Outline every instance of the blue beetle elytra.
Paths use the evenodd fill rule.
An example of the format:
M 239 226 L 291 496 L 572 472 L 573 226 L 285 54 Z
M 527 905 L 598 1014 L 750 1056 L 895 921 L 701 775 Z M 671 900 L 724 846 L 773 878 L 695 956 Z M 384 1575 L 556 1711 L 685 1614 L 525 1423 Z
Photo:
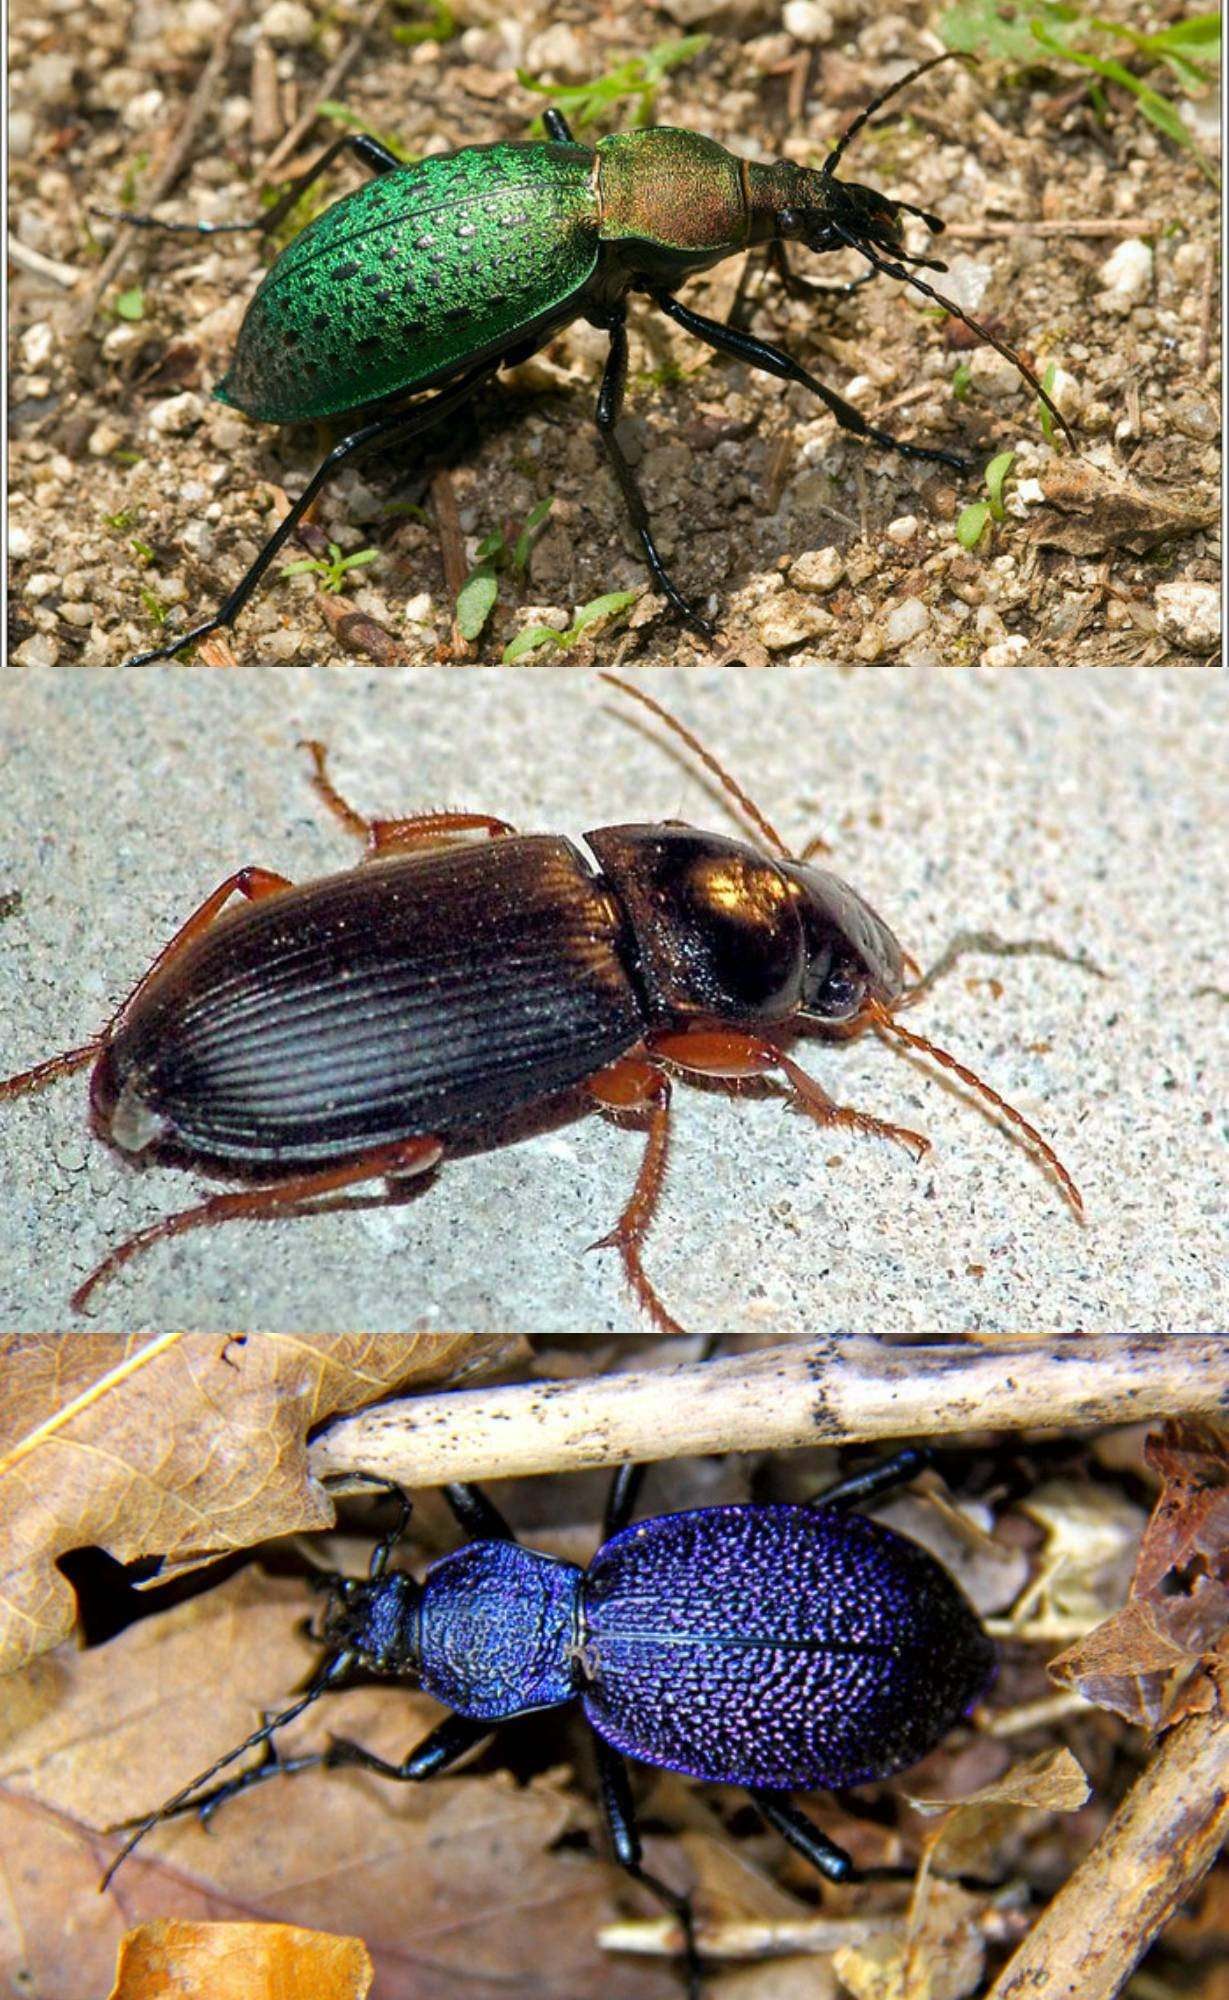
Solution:
M 631 1521 L 644 1466 L 623 1466 L 612 1485 L 602 1545 L 587 1569 L 521 1546 L 501 1515 L 477 1488 L 456 1483 L 443 1492 L 468 1541 L 431 1565 L 421 1583 L 390 1561 L 410 1516 L 410 1501 L 398 1488 L 400 1518 L 375 1550 L 363 1581 L 328 1572 L 317 1579 L 329 1596 L 320 1636 L 328 1651 L 308 1690 L 135 1827 L 103 1883 L 156 1823 L 183 1813 L 211 1814 L 224 1801 L 271 1778 L 316 1766 L 358 1766 L 399 1781 L 417 1782 L 447 1769 L 503 1722 L 578 1700 L 594 1735 L 604 1812 L 616 1860 L 679 1918 L 692 2000 L 698 2000 L 700 1966 L 689 1899 L 644 1870 L 625 1758 L 746 1789 L 761 1816 L 825 1877 L 843 1881 L 857 1874 L 848 1855 L 791 1802 L 792 1791 L 846 1786 L 888 1777 L 926 1756 L 983 1693 L 993 1673 L 993 1645 L 954 1579 L 918 1544 L 848 1509 L 912 1477 L 928 1460 L 926 1451 L 909 1447 L 803 1505 L 722 1505 Z M 279 1729 L 355 1671 L 414 1683 L 452 1711 L 399 1765 L 339 1738 L 324 1751 L 279 1760 L 272 1740 Z M 264 1744 L 266 1759 L 208 1790 L 209 1781 L 244 1752 Z

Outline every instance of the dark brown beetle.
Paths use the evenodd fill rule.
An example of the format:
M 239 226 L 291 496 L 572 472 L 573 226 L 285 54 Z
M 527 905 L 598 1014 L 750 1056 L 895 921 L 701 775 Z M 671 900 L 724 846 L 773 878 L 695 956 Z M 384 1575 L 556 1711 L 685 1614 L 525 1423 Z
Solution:
M 360 1181 L 430 1172 L 450 1142 L 580 1085 L 604 1111 L 644 1121 L 647 1147 L 633 1192 L 611 1236 L 642 1307 L 662 1331 L 679 1331 L 644 1272 L 640 1252 L 665 1176 L 672 1071 L 708 1078 L 783 1076 L 795 1100 L 820 1122 L 896 1139 L 921 1157 L 929 1143 L 921 1135 L 835 1103 L 783 1048 L 780 1036 L 808 1023 L 845 1036 L 869 1027 L 927 1053 L 983 1094 L 1042 1153 L 1078 1213 L 1081 1196 L 1051 1148 L 1024 1118 L 955 1059 L 900 1024 L 894 1013 L 920 989 L 907 984 L 908 961 L 890 930 L 862 898 L 831 872 L 792 856 L 771 825 L 696 738 L 638 687 L 604 676 L 663 720 L 720 781 L 768 848 L 674 823 L 599 828 L 585 836 L 597 866 L 565 837 L 521 834 L 486 813 L 428 813 L 391 821 L 365 821 L 333 788 L 320 744 L 310 745 L 322 799 L 368 846 L 362 866 L 302 886 L 253 866 L 228 877 L 187 921 L 100 1035 L 0 1084 L 0 1100 L 90 1064 L 93 1127 L 128 1156 L 153 1153 L 254 1182 L 162 1219 L 121 1242 L 73 1294 L 80 1311 L 98 1284 L 146 1245 L 208 1223 L 278 1214 Z

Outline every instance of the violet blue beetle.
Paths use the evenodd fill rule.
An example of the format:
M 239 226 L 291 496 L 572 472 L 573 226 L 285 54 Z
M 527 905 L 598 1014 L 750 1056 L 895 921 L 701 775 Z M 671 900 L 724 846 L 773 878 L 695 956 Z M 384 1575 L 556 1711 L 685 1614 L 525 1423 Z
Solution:
M 920 1545 L 847 1509 L 910 1478 L 929 1461 L 924 1449 L 908 1448 L 803 1505 L 723 1505 L 630 1522 L 643 1465 L 620 1468 L 606 1513 L 606 1537 L 588 1569 L 523 1547 L 481 1491 L 458 1483 L 442 1490 L 469 1541 L 431 1565 L 421 1583 L 389 1562 L 411 1512 L 403 1492 L 396 1527 L 376 1546 L 365 1581 L 328 1573 L 316 1579 L 330 1597 L 320 1636 L 331 1650 L 305 1693 L 136 1826 L 103 1882 L 156 1823 L 185 1812 L 209 1816 L 223 1801 L 266 1780 L 314 1766 L 357 1765 L 398 1781 L 419 1781 L 447 1769 L 504 1721 L 579 1699 L 594 1734 L 604 1811 L 617 1861 L 678 1916 L 692 2000 L 700 1994 L 700 1966 L 689 1899 L 644 1870 L 625 1758 L 746 1789 L 761 1816 L 823 1875 L 836 1882 L 857 1876 L 849 1856 L 790 1801 L 791 1791 L 848 1786 L 888 1777 L 924 1758 L 982 1694 L 993 1674 L 993 1645 L 955 1581 Z M 278 1729 L 355 1671 L 413 1681 L 453 1711 L 398 1765 L 340 1738 L 323 1751 L 280 1760 L 271 1740 Z M 207 1791 L 198 1790 L 245 1750 L 264 1743 L 266 1760 Z

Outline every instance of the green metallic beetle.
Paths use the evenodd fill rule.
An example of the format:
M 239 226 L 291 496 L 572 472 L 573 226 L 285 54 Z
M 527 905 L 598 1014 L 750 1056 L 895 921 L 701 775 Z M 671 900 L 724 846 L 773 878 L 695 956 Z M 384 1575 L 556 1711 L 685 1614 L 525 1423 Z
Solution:
M 219 399 L 262 421 L 279 424 L 362 415 L 365 420 L 337 442 L 234 590 L 210 618 L 129 665 L 167 658 L 232 622 L 321 489 L 343 463 L 375 446 L 408 441 L 463 404 L 496 369 L 522 361 L 579 317 L 609 333 L 610 351 L 596 406 L 596 422 L 656 586 L 687 624 L 708 639 L 715 629 L 683 596 L 663 566 L 634 473 L 615 435 L 627 379 L 626 299 L 632 291 L 646 294 L 681 327 L 719 351 L 814 392 L 846 430 L 914 458 L 965 469 L 956 454 L 907 443 L 876 427 L 780 348 L 684 307 L 673 294 L 687 278 L 752 245 L 767 245 L 786 283 L 809 294 L 853 288 L 815 286 L 791 273 L 782 245 L 793 239 L 818 252 L 852 247 L 872 266 L 855 285 L 881 271 L 926 293 L 1012 360 L 1071 438 L 1070 430 L 1031 369 L 1014 352 L 906 267 L 946 268 L 903 249 L 903 215 L 917 216 L 933 234 L 944 225 L 925 211 L 834 175 L 846 145 L 887 98 L 947 57 L 923 63 L 871 101 L 847 129 L 820 169 L 744 160 L 695 132 L 660 127 L 607 136 L 593 148 L 576 143 L 559 112 L 545 113 L 546 141 L 498 141 L 405 165 L 367 134 L 336 141 L 258 222 L 238 225 L 174 224 L 124 214 L 126 223 L 206 234 L 274 227 L 340 152 L 351 151 L 376 177 L 313 220 L 274 262 L 247 309 L 230 368 L 215 392 Z M 405 398 L 431 388 L 438 392 L 405 408 Z

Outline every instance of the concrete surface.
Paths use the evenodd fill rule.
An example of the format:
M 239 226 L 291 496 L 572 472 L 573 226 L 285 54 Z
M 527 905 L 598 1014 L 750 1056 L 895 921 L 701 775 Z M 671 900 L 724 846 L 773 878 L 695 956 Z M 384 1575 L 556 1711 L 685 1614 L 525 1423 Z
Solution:
M 1089 1220 L 1080 1228 L 1043 1171 L 957 1088 L 870 1038 L 846 1047 L 815 1039 L 796 1051 L 840 1099 L 928 1132 L 935 1149 L 922 1166 L 883 1142 L 821 1132 L 774 1102 L 679 1085 L 669 1184 L 645 1259 L 667 1303 L 688 1328 L 903 1331 L 1216 1329 L 1226 1325 L 1224 842 L 1225 682 L 1175 671 L 1049 674 L 815 669 L 762 673 L 694 669 L 647 678 L 723 757 L 791 840 L 826 834 L 837 869 L 858 885 L 925 964 L 963 927 L 1052 938 L 1113 970 L 1109 984 L 1046 958 L 967 961 L 907 1018 L 985 1075 L 1048 1135 L 1084 1190 Z M 0 687 L 4 788 L 0 889 L 23 897 L 0 924 L 0 1072 L 89 1037 L 183 917 L 225 873 L 255 861 L 302 879 L 349 864 L 355 849 L 313 799 L 297 738 L 325 736 L 343 789 L 373 812 L 462 803 L 571 835 L 610 821 L 678 816 L 725 830 L 723 811 L 670 754 L 613 715 L 613 691 L 577 671 L 426 670 L 399 676 L 354 670 L 11 674 Z M 448 1161 L 425 1196 L 400 1205 L 195 1232 L 139 1258 L 98 1299 L 96 1325 L 119 1328 L 639 1330 L 615 1254 L 584 1249 L 612 1226 L 636 1170 L 641 1140 L 586 1115 L 516 1144 Z M 88 1133 L 84 1075 L 0 1108 L 0 1326 L 29 1329 L 78 1326 L 66 1309 L 71 1289 L 118 1238 L 207 1191 L 199 1176 L 164 1166 L 137 1171 Z

